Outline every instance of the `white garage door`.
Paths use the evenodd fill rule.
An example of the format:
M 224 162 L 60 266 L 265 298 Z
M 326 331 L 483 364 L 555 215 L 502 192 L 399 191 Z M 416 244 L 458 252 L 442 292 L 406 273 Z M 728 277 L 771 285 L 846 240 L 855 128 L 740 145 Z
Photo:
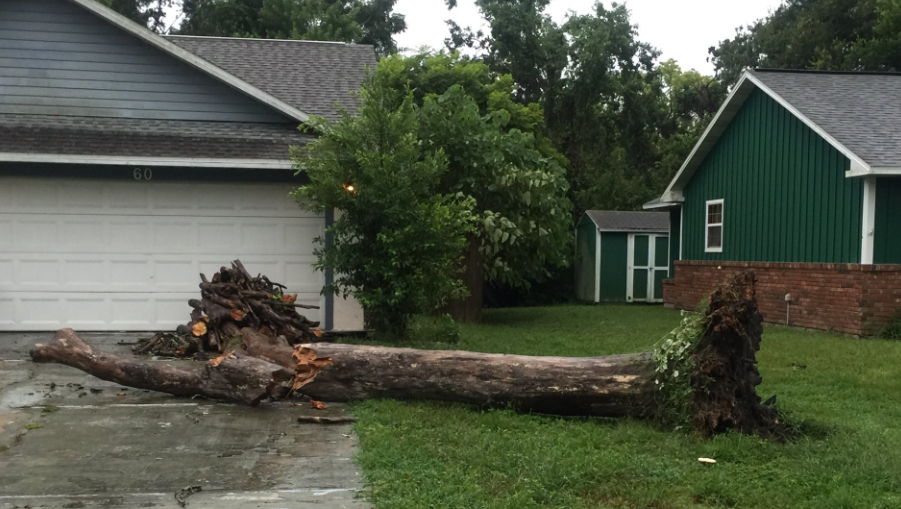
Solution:
M 0 177 L 0 330 L 54 330 L 63 326 L 82 330 L 170 330 L 188 321 L 190 310 L 186 300 L 199 297 L 199 273 L 211 274 L 238 257 L 252 274 L 261 273 L 288 286 L 290 293 L 298 293 L 298 302 L 321 306 L 322 274 L 312 269 L 314 238 L 323 235 L 323 217 L 304 211 L 287 195 L 292 186 L 286 184 L 207 183 L 20 178 Z M 318 311 L 306 313 L 311 319 L 319 320 Z

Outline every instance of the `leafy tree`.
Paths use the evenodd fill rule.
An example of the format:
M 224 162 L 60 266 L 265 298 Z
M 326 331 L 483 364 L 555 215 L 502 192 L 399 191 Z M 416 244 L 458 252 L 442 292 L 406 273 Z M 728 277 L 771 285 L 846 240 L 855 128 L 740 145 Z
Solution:
M 571 248 L 571 203 L 566 196 L 568 187 L 564 160 L 542 133 L 543 121 L 539 105 L 513 102 L 515 85 L 509 76 L 497 76 L 483 63 L 442 52 L 435 54 L 428 53 L 406 57 L 395 56 L 381 60 L 374 79 L 388 89 L 410 89 L 420 109 L 419 135 L 425 151 L 448 154 L 449 170 L 442 179 L 441 192 L 451 195 L 459 193 L 474 200 L 479 227 L 475 236 L 482 259 L 482 269 L 487 280 L 515 286 L 529 285 L 531 281 L 546 279 L 550 269 L 568 265 Z
M 668 112 L 663 82 L 656 68 L 657 50 L 638 40 L 627 9 L 614 3 L 609 9 L 598 1 L 592 14 L 572 15 L 560 26 L 544 12 L 547 0 L 477 0 L 477 4 L 490 26 L 490 35 L 453 26 L 448 44 L 454 46 L 465 45 L 484 52 L 484 60 L 494 72 L 510 72 L 516 86 L 518 101 L 539 101 L 543 109 L 548 137 L 570 162 L 569 182 L 576 215 L 589 208 L 634 209 L 654 194 L 653 183 L 659 157 L 658 146 Z
M 720 42 L 718 46 L 710 48 L 711 59 L 721 80 L 728 85 L 735 83 L 743 70 L 748 67 L 799 69 L 850 70 L 874 69 L 883 67 L 881 58 L 873 58 L 872 51 L 882 52 L 882 43 L 872 42 L 867 50 L 861 47 L 861 41 L 889 41 L 899 33 L 892 33 L 892 16 L 898 16 L 899 6 L 897 0 L 787 0 L 766 18 L 758 20 L 746 28 L 739 27 L 734 38 Z M 880 35 L 876 33 L 877 22 L 883 27 Z
M 860 37 L 852 47 L 848 59 L 849 64 L 857 69 L 888 71 L 896 71 L 901 70 L 901 0 L 877 0 L 876 9 L 877 16 L 873 30 L 873 35 L 868 38 Z
M 676 170 L 725 96 L 725 86 L 694 71 L 683 72 L 674 62 L 657 65 L 658 51 L 639 39 L 625 6 L 613 4 L 608 8 L 597 2 L 591 14 L 572 15 L 559 26 L 544 12 L 548 0 L 477 0 L 477 4 L 490 27 L 489 33 L 477 32 L 450 23 L 451 35 L 445 43 L 452 48 L 468 47 L 481 53 L 481 57 L 493 73 L 510 73 L 515 85 L 515 98 L 521 102 L 533 101 L 541 104 L 546 126 L 543 131 L 570 163 L 568 178 L 576 215 L 591 208 L 627 210 L 639 208 L 643 202 L 655 196 Z
M 694 70 L 684 71 L 671 59 L 658 66 L 665 86 L 668 109 L 667 120 L 661 127 L 662 135 L 658 143 L 659 159 L 652 178 L 654 190 L 662 190 L 681 166 L 728 94 L 728 89 L 721 81 L 709 76 L 705 76 Z
M 166 11 L 175 4 L 173 0 L 97 0 L 101 3 L 109 7 L 132 20 L 159 33 L 165 32 L 168 27 L 165 24 Z
M 393 12 L 395 0 L 183 0 L 185 19 L 178 32 L 187 35 L 227 36 L 285 39 L 297 39 L 339 41 L 374 45 L 380 54 L 394 53 L 397 49 L 393 37 L 407 28 L 403 15 Z
M 451 298 L 462 296 L 465 291 L 458 278 L 462 250 L 474 224 L 472 199 L 439 193 L 441 179 L 447 174 L 448 162 L 444 152 L 425 150 L 417 134 L 420 129 L 417 111 L 411 95 L 375 85 L 370 80 L 361 93 L 362 106 L 357 116 L 346 114 L 334 125 L 321 118 L 314 118 L 309 125 L 322 135 L 304 149 L 295 149 L 293 156 L 297 168 L 309 177 L 310 183 L 297 189 L 294 194 L 302 206 L 319 213 L 337 209 L 341 214 L 327 231 L 334 238 L 332 243 L 322 242 L 316 253 L 319 258 L 316 268 L 334 271 L 334 282 L 325 290 L 354 295 L 364 308 L 369 327 L 403 336 L 412 315 L 431 311 Z

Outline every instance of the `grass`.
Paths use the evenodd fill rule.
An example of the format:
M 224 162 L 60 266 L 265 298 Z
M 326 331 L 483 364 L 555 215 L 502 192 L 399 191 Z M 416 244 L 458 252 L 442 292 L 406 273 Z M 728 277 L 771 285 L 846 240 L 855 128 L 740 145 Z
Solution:
M 368 401 L 353 405 L 362 446 L 358 458 L 369 489 L 368 498 L 380 509 L 441 508 L 767 508 L 901 508 L 901 342 L 853 339 L 831 333 L 803 331 L 767 326 L 759 359 L 764 381 L 759 390 L 762 395 L 778 394 L 778 403 L 805 432 L 795 443 L 779 444 L 734 434 L 704 440 L 683 432 L 665 431 L 635 420 L 570 419 L 518 414 L 509 410 L 478 411 L 458 405 L 420 402 Z M 483 324 L 464 327 L 460 344 L 418 346 L 543 355 L 601 355 L 649 350 L 678 320 L 678 313 L 657 307 L 593 306 L 566 306 L 550 308 L 487 310 Z M 716 466 L 698 463 L 699 456 L 717 459 Z

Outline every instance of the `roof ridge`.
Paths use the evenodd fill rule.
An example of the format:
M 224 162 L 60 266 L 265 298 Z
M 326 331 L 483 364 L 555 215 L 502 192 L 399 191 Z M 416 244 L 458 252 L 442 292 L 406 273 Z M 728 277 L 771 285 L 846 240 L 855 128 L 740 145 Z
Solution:
M 821 74 L 828 75 L 832 74 L 837 75 L 864 75 L 897 76 L 901 76 L 901 72 L 891 71 L 859 71 L 837 70 L 822 70 L 800 69 L 759 68 L 752 69 L 752 71 L 756 73 L 778 73 L 813 74 Z
M 270 38 L 238 37 L 209 36 L 193 35 L 171 34 L 164 34 L 163 37 L 167 38 L 188 38 L 199 39 L 222 40 L 247 41 L 272 42 L 297 43 L 322 44 L 329 45 L 338 45 L 342 46 L 367 48 L 374 46 L 367 44 L 351 43 L 340 41 L 327 41 L 300 39 L 276 39 Z

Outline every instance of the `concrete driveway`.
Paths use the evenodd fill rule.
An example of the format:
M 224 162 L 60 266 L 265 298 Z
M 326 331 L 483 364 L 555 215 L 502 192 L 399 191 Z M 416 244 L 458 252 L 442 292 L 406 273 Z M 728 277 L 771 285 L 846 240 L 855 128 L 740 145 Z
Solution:
M 49 339 L 51 334 L 1 333 L 0 338 L 0 508 L 91 508 L 180 507 L 176 495 L 181 489 L 188 508 L 280 508 L 355 509 L 371 507 L 356 497 L 361 482 L 352 458 L 357 443 L 349 424 L 297 424 L 299 414 L 326 415 L 344 412 L 337 404 L 322 412 L 286 403 L 251 408 L 199 399 L 191 400 L 117 386 L 65 366 L 33 364 L 27 354 L 32 344 Z M 115 353 L 128 354 L 130 346 L 118 344 L 134 340 L 135 334 L 84 334 L 86 342 Z

